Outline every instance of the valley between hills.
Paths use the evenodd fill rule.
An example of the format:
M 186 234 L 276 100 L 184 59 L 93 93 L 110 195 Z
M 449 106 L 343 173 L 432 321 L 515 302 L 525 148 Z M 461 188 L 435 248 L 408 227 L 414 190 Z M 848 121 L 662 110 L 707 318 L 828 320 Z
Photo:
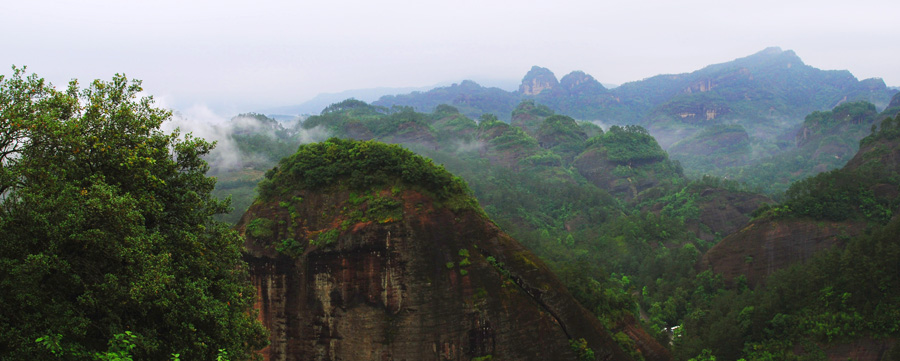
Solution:
M 583 71 L 557 78 L 549 69 L 533 66 L 513 92 L 465 81 L 436 89 L 388 96 L 371 103 L 347 98 L 316 113 L 282 121 L 258 113 L 243 113 L 220 125 L 219 146 L 159 129 L 173 115 L 139 99 L 140 84 L 120 77 L 63 93 L 22 72 L 3 80 L 3 162 L 0 228 L 9 237 L 1 247 L 0 360 L 37 356 L 100 360 L 118 354 L 139 359 L 400 360 L 900 360 L 900 93 L 879 79 L 858 80 L 847 71 L 823 71 L 803 63 L 793 51 L 770 48 L 749 56 L 684 74 L 660 75 L 609 89 Z

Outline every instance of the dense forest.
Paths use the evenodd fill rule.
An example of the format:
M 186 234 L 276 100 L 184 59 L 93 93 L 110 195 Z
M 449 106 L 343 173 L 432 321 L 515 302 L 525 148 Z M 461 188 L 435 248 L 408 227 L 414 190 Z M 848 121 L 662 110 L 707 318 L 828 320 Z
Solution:
M 792 331 L 795 338 L 788 344 L 780 337 L 768 342 L 764 336 L 742 339 L 730 329 L 714 330 L 710 327 L 732 327 L 730 307 L 754 305 L 760 297 L 771 297 L 780 283 L 782 272 L 772 275 L 771 285 L 760 285 L 743 278 L 729 279 L 701 266 L 703 254 L 730 234 L 740 230 L 746 223 L 795 218 L 807 223 L 847 221 L 883 236 L 859 236 L 860 242 L 889 241 L 890 231 L 879 231 L 896 213 L 896 170 L 879 162 L 870 162 L 865 166 L 825 173 L 794 184 L 784 192 L 772 193 L 780 203 L 758 192 L 762 188 L 712 176 L 687 178 L 682 165 L 670 158 L 645 128 L 635 125 L 610 127 L 605 131 L 590 123 L 578 122 L 531 101 L 522 102 L 511 115 L 511 124 L 487 114 L 474 121 L 448 105 L 441 105 L 432 113 L 420 113 L 405 107 L 384 108 L 349 99 L 326 108 L 322 113 L 294 126 L 294 132 L 322 128 L 336 136 L 398 143 L 430 158 L 467 181 L 474 194 L 491 218 L 551 265 L 575 296 L 614 332 L 628 318 L 640 319 L 649 333 L 671 347 L 678 360 L 713 354 L 721 359 L 761 359 L 766 352 L 785 358 L 795 350 L 784 345 L 809 343 L 813 349 L 824 350 L 835 343 L 892 337 L 893 333 L 878 333 L 864 325 L 840 338 L 817 338 L 801 328 Z M 858 123 L 876 130 L 861 143 L 890 154 L 890 136 L 894 122 L 890 118 L 874 127 L 869 127 L 878 117 L 870 103 L 845 103 L 831 111 L 810 113 L 803 127 L 810 128 L 800 146 L 794 157 L 809 159 L 827 143 L 825 134 L 846 133 Z M 756 319 L 762 329 L 780 310 L 772 310 Z M 757 172 L 758 177 L 773 177 L 795 165 L 784 164 L 771 173 Z M 895 304 L 888 298 L 879 298 L 871 307 Z M 845 235 L 842 242 L 849 250 L 857 238 Z M 853 154 L 841 148 L 845 163 Z M 866 317 L 878 318 L 873 308 Z M 728 344 L 717 338 L 728 334 Z M 856 157 L 873 157 L 871 151 Z M 881 253 L 887 263 L 891 253 Z
M 802 81 L 792 72 L 737 81 L 738 87 L 722 85 L 744 71 L 800 59 L 780 51 L 707 68 L 677 80 L 656 77 L 609 91 L 585 73 L 571 73 L 558 82 L 548 70 L 535 67 L 523 83 L 520 96 L 466 82 L 447 88 L 385 99 L 371 105 L 351 98 L 328 106 L 319 114 L 287 123 L 251 112 L 230 119 L 227 150 L 188 135 L 160 130 L 173 114 L 140 97 L 141 83 L 119 76 L 82 87 L 74 81 L 62 92 L 21 68 L 0 79 L 0 230 L 5 235 L 0 250 L 0 359 L 249 359 L 265 345 L 266 331 L 256 318 L 241 234 L 232 228 L 250 206 L 285 197 L 287 183 L 315 191 L 343 181 L 350 190 L 392 186 L 388 178 L 424 189 L 438 201 L 482 209 L 485 216 L 545 262 L 577 301 L 614 337 L 618 353 L 642 360 L 647 345 L 628 328 L 635 323 L 677 360 L 822 360 L 832 357 L 899 361 L 900 310 L 900 220 L 900 120 L 895 103 L 884 100 L 887 90 L 840 72 L 825 73 L 798 63 L 805 76 L 824 76 L 802 86 L 825 90 L 800 94 L 791 89 Z M 677 114 L 694 113 L 697 106 L 767 121 L 752 124 L 726 117 L 700 127 Z M 600 127 L 585 112 L 626 112 L 604 102 L 627 95 L 631 121 Z M 756 82 L 781 85 L 761 104 L 739 99 L 758 90 Z M 387 207 L 387 213 L 357 214 L 374 219 L 395 219 L 395 204 L 360 198 L 356 204 Z M 278 247 L 284 257 L 298 257 L 309 246 L 292 239 Z M 723 86 L 670 97 L 673 90 L 695 89 L 706 76 Z M 656 139 L 655 131 L 686 130 L 677 142 Z M 571 348 L 584 359 L 593 359 L 594 352 L 576 339 Z M 788 244 L 783 260 L 766 249 L 779 242 Z M 777 120 L 760 116 L 763 105 L 784 115 Z M 389 147 L 359 145 L 349 139 L 397 144 Z M 243 232 L 266 234 L 264 225 L 248 224 Z M 326 243 L 337 234 L 324 232 L 315 242 Z M 849 96 L 829 84 L 846 84 Z M 877 357 L 851 350 L 874 349 Z M 547 81 L 551 91 L 534 93 Z

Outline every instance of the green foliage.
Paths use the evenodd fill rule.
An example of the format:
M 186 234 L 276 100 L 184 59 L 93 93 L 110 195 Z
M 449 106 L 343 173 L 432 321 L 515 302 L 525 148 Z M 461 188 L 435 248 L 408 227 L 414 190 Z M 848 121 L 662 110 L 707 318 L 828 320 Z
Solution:
M 573 118 L 561 115 L 553 115 L 546 118 L 538 130 L 537 137 L 544 145 L 544 147 L 551 148 L 560 144 L 574 142 L 578 143 L 583 142 L 588 138 Z
M 390 113 L 390 108 L 374 106 L 352 98 L 333 104 L 325 108 L 320 115 L 309 117 L 299 126 L 303 129 L 308 130 L 316 128 L 324 128 L 334 135 L 344 135 L 348 133 L 348 128 L 369 130 L 368 126 L 372 121 L 376 121 L 381 118 Z
M 332 113 L 351 112 L 355 114 L 363 114 L 367 115 L 380 113 L 384 111 L 385 108 L 381 108 L 369 105 L 362 101 L 352 98 L 340 102 L 332 104 L 322 110 L 321 114 L 324 115 Z
M 900 219 L 895 219 L 869 234 L 848 240 L 845 248 L 837 248 L 816 254 L 811 260 L 774 273 L 767 280 L 765 287 L 752 291 L 736 289 L 718 292 L 685 320 L 686 342 L 678 348 L 685 352 L 706 348 L 714 351 L 718 357 L 732 359 L 742 356 L 751 359 L 799 360 L 804 358 L 794 352 L 798 347 L 811 357 L 820 357 L 822 345 L 841 343 L 865 337 L 879 338 L 900 336 L 900 287 L 900 262 L 900 248 L 896 236 L 900 230 Z M 717 334 L 727 334 L 728 340 L 722 340 Z
M 280 243 L 276 245 L 276 251 L 292 257 L 299 257 L 303 252 L 305 248 L 303 244 L 293 238 L 288 238 L 281 241 Z
M 532 167 L 547 166 L 552 167 L 557 166 L 563 166 L 562 157 L 556 153 L 549 151 L 545 151 L 536 154 L 525 158 L 519 164 L 526 165 Z
M 554 111 L 547 106 L 543 104 L 538 104 L 532 99 L 525 99 L 520 102 L 512 112 L 511 116 L 514 118 L 518 115 L 526 114 L 541 117 L 548 117 L 554 114 Z
M 543 148 L 551 149 L 569 162 L 584 150 L 587 135 L 583 132 L 581 127 L 570 117 L 559 115 L 553 115 L 546 118 L 541 124 L 537 132 L 536 137 Z
M 393 197 L 387 196 L 381 196 L 377 189 L 371 193 L 366 195 L 359 195 L 351 192 L 348 203 L 353 206 L 351 212 L 345 215 L 348 217 L 344 224 L 367 222 L 388 223 L 398 221 L 403 219 L 402 201 L 392 198 L 397 196 L 392 194 Z
M 869 145 L 879 140 L 894 140 L 900 138 L 900 115 L 893 119 L 887 118 L 882 121 L 877 132 L 873 131 L 871 135 L 864 138 L 859 142 L 861 146 Z
M 646 129 L 635 125 L 628 125 L 623 127 L 617 126 L 613 126 L 606 132 L 587 141 L 589 146 L 597 145 L 606 151 L 610 160 L 621 164 L 643 163 L 661 161 L 667 159 L 667 154 L 659 145 Z
M 717 359 L 712 353 L 709 349 L 705 349 L 698 355 L 688 360 L 689 361 L 716 361 Z
M 498 88 L 492 88 L 484 87 L 470 80 L 466 80 L 447 87 L 440 87 L 424 92 L 416 92 L 404 95 L 392 95 L 384 96 L 373 104 L 377 106 L 384 106 L 389 107 L 395 105 L 409 106 L 419 111 L 429 111 L 442 104 L 448 104 L 458 109 L 460 113 L 468 117 L 476 118 L 485 113 L 499 114 L 505 118 L 512 111 L 519 99 L 517 95 Z
M 542 257 L 557 273 L 575 297 L 610 327 L 628 314 L 637 315 L 640 309 L 649 316 L 645 327 L 665 344 L 669 337 L 658 330 L 683 324 L 682 330 L 708 329 L 701 338 L 691 331 L 673 341 L 680 359 L 687 359 L 698 355 L 705 348 L 721 359 L 735 359 L 745 354 L 745 336 L 760 332 L 754 326 L 766 309 L 743 300 L 754 292 L 738 279 L 727 288 L 721 278 L 709 272 L 698 274 L 694 267 L 701 254 L 713 244 L 699 239 L 686 228 L 697 223 L 708 189 L 725 189 L 732 192 L 748 192 L 747 188 L 731 180 L 709 177 L 687 182 L 680 177 L 676 164 L 667 161 L 665 153 L 645 130 L 635 127 L 618 127 L 591 139 L 587 144 L 613 155 L 620 166 L 614 171 L 639 183 L 658 174 L 672 174 L 661 186 L 644 191 L 630 204 L 615 200 L 566 167 L 563 148 L 541 149 L 529 134 L 485 114 L 476 128 L 471 120 L 454 113 L 452 109 L 443 106 L 440 114 L 410 116 L 406 123 L 429 124 L 433 127 L 427 130 L 438 142 L 413 148 L 468 180 L 484 208 L 498 224 Z M 329 173 L 316 170 L 302 177 L 288 178 L 290 166 L 281 165 L 270 173 L 270 181 L 283 172 L 275 184 L 288 184 L 323 178 L 317 185 L 345 187 L 353 192 L 350 200 L 360 211 L 354 220 L 372 220 L 365 210 L 374 195 L 359 191 L 376 183 L 381 190 L 408 185 L 395 171 L 371 178 L 371 183 L 356 175 L 328 177 Z M 339 114 L 347 130 L 362 124 L 377 139 L 392 139 L 401 129 L 385 124 L 393 122 L 391 115 L 410 110 L 386 110 L 360 115 Z M 808 326 L 827 340 L 829 330 L 834 335 L 833 323 L 855 319 L 826 315 L 812 320 L 823 327 Z M 860 198 L 860 208 L 874 214 L 890 208 L 871 193 L 871 201 Z M 444 266 L 467 275 L 471 258 L 461 255 Z M 487 255 L 486 259 L 505 279 L 509 276 L 502 263 Z M 464 152 L 455 152 L 461 141 L 473 142 L 478 146 Z M 735 133 L 736 127 L 712 127 L 710 132 Z M 775 355 L 776 344 L 757 342 L 768 352 Z M 361 189 L 349 186 L 351 180 L 363 179 Z M 322 156 L 317 164 L 340 164 Z M 332 145 L 334 155 L 341 154 L 343 149 Z M 354 164 L 350 169 L 377 169 Z M 795 325 L 794 317 L 779 320 Z M 449 124 L 459 121 L 461 126 L 456 130 Z M 724 304 L 741 306 L 733 310 Z M 555 117 L 562 126 L 564 117 Z
M 318 247 L 322 247 L 334 244 L 337 240 L 341 232 L 340 229 L 331 229 L 320 232 L 315 238 L 310 239 L 309 244 Z
M 725 167 L 741 166 L 749 162 L 753 151 L 750 136 L 740 124 L 721 124 L 706 127 L 692 136 L 677 142 L 671 146 L 668 150 L 673 159 L 677 159 L 683 164 L 684 168 L 690 170 L 689 175 L 700 175 L 709 173 Z
M 444 117 L 442 116 L 447 116 L 459 114 L 458 108 L 452 106 L 447 104 L 441 104 L 436 106 L 433 113 L 437 116 Z
M 593 123 L 584 121 L 577 122 L 581 129 L 589 139 L 595 136 L 602 135 L 604 131 L 601 127 Z
M 574 351 L 579 361 L 591 361 L 595 360 L 595 355 L 593 350 L 587 345 L 587 341 L 583 338 L 573 339 L 569 341 L 571 349 Z
M 818 111 L 813 112 L 806 117 L 803 124 L 805 128 L 811 129 L 815 132 L 822 132 L 827 129 L 847 123 L 869 125 L 877 114 L 875 105 L 865 101 L 858 101 L 856 102 L 849 102 L 843 103 L 826 112 Z
M 67 345 L 64 347 L 61 343 L 62 336 L 58 334 L 54 336 L 46 336 L 36 339 L 35 342 L 43 346 L 57 358 L 67 358 L 72 357 L 82 359 L 87 359 L 101 361 L 129 361 L 133 360 L 132 352 L 136 346 L 135 342 L 139 338 L 129 330 L 124 333 L 115 335 L 109 341 L 108 345 L 108 350 L 104 352 L 87 352 L 74 345 Z
M 468 197 L 468 188 L 464 182 L 430 161 L 398 146 L 369 141 L 357 141 L 332 138 L 325 142 L 302 145 L 295 154 L 280 161 L 279 166 L 266 173 L 266 179 L 259 184 L 259 194 L 264 199 L 269 199 L 284 192 L 287 185 L 301 189 L 315 189 L 342 184 L 352 190 L 365 190 L 374 187 L 386 186 L 396 180 L 431 193 L 439 200 L 448 200 L 454 197 Z
M 256 218 L 249 222 L 246 229 L 248 233 L 251 237 L 259 239 L 264 238 L 270 237 L 274 235 L 274 222 L 271 220 L 266 218 L 260 217 L 261 218 Z
M 35 76 L 24 77 L 24 69 L 14 69 L 13 76 L 0 79 L 0 143 L 5 148 L 0 161 L 0 230 L 5 236 L 0 245 L 0 346 L 0 359 L 38 359 L 50 351 L 33 340 L 51 335 L 61 350 L 76 350 L 86 355 L 103 352 L 109 339 L 128 343 L 125 350 L 136 359 L 167 359 L 172 351 L 191 359 L 212 359 L 219 348 L 227 348 L 237 360 L 249 359 L 265 343 L 265 332 L 252 313 L 253 288 L 247 281 L 247 266 L 241 259 L 242 239 L 236 232 L 211 218 L 225 211 L 229 205 L 209 196 L 216 181 L 204 174 L 209 168 L 202 158 L 213 145 L 193 137 L 164 133 L 159 128 L 171 113 L 153 107 L 152 98 L 138 98 L 140 83 L 116 74 L 110 82 L 95 81 L 82 90 L 74 80 L 65 92 L 59 92 Z M 141 337 L 132 344 L 131 338 L 128 332 Z
M 488 256 L 487 258 L 486 256 L 486 261 L 498 271 L 504 279 L 509 279 L 510 275 L 510 272 L 505 268 L 505 264 L 502 262 L 497 261 L 493 256 Z
M 477 133 L 480 139 L 485 139 L 496 150 L 538 149 L 538 142 L 524 131 L 520 128 L 511 126 L 494 118 L 486 117 L 479 122 Z
M 785 194 L 786 200 L 779 206 L 766 210 L 765 214 L 775 217 L 810 217 L 823 220 L 840 221 L 851 219 L 861 219 L 883 224 L 890 220 L 898 204 L 898 200 L 883 196 L 876 197 L 871 188 L 879 184 L 889 184 L 900 187 L 900 180 L 885 169 L 876 167 L 853 170 L 837 170 L 808 178 L 793 184 Z
M 628 335 L 620 331 L 613 334 L 613 339 L 624 352 L 632 357 L 632 359 L 641 361 L 645 359 L 635 346 L 634 341 Z
M 755 211 L 752 216 L 757 217 L 765 216 L 774 218 L 797 217 L 809 217 L 814 219 L 834 221 L 863 220 L 880 224 L 885 224 L 892 218 L 900 203 L 895 197 L 883 194 L 876 194 L 873 190 L 878 186 L 882 187 L 887 186 L 900 187 L 900 179 L 891 165 L 886 166 L 877 160 L 885 149 L 879 148 L 879 144 L 875 144 L 875 139 L 886 141 L 892 137 L 894 122 L 887 118 L 882 125 L 882 130 L 874 133 L 860 142 L 870 145 L 870 149 L 862 155 L 864 162 L 854 167 L 830 171 L 793 183 L 784 194 L 785 201 L 776 206 L 764 205 Z

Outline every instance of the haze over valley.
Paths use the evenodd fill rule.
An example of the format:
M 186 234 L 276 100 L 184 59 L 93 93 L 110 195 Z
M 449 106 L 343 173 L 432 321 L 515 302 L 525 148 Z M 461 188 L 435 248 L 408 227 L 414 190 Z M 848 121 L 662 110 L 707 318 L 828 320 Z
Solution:
M 0 78 L 0 360 L 524 360 L 725 361 L 900 360 L 900 72 L 894 1 L 743 2 L 445 2 L 181 2 L 127 3 L 93 0 L 5 3 L 0 61 L 13 66 Z

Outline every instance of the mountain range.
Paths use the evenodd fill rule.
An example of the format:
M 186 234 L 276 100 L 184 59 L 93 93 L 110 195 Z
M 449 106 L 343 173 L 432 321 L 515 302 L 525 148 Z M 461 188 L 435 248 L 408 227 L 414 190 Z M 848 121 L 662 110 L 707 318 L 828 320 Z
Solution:
M 576 70 L 559 79 L 548 69 L 535 66 L 523 77 L 519 89 L 514 91 L 483 87 L 471 80 L 422 92 L 383 96 L 372 104 L 382 106 L 411 106 L 418 111 L 429 112 L 442 103 L 452 105 L 469 117 L 476 118 L 485 113 L 491 113 L 503 120 L 509 120 L 508 116 L 521 100 L 530 99 L 548 106 L 557 113 L 581 120 L 595 121 L 605 124 L 639 124 L 647 128 L 665 147 L 710 125 L 738 124 L 744 127 L 751 137 L 772 141 L 796 129 L 805 115 L 818 110 L 828 110 L 843 102 L 859 100 L 869 101 L 884 110 L 895 91 L 878 78 L 859 80 L 846 70 L 821 70 L 804 63 L 793 51 L 772 47 L 749 56 L 724 63 L 711 65 L 690 73 L 659 75 L 608 89 L 590 75 Z
M 559 359 L 684 360 L 828 359 L 897 360 L 900 323 L 897 268 L 900 195 L 897 178 L 900 96 L 876 79 L 859 81 L 847 72 L 818 70 L 803 64 L 793 52 L 773 48 L 729 63 L 714 65 L 689 74 L 658 76 L 609 90 L 581 71 L 557 79 L 547 68 L 533 67 L 516 92 L 484 87 L 470 81 L 419 93 L 384 97 L 373 105 L 353 98 L 329 105 L 319 114 L 290 125 L 252 114 L 232 122 L 258 121 L 260 131 L 232 135 L 242 153 L 237 170 L 220 168 L 218 194 L 235 196 L 237 229 L 246 237 L 246 257 L 259 297 L 260 320 L 270 329 L 272 346 L 262 352 L 269 359 L 546 359 L 548 350 Z M 625 125 L 575 119 L 563 111 L 600 112 L 633 117 Z M 309 145 L 310 134 L 326 134 L 335 138 Z M 386 98 L 420 103 L 386 104 Z M 398 144 L 426 158 L 380 142 Z M 666 140 L 652 133 L 679 133 Z M 424 112 L 416 109 L 447 98 Z

